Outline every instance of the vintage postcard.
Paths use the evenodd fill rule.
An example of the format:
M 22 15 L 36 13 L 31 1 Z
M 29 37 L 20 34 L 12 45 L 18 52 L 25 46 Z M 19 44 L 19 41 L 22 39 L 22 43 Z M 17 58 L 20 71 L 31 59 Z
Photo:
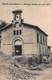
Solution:
M 0 80 L 52 80 L 52 1 L 50 0 L 0 0 Z

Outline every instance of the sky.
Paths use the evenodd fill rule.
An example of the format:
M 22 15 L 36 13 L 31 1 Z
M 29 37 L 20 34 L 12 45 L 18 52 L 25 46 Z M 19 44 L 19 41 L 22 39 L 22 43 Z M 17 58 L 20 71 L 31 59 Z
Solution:
M 22 16 L 22 17 L 24 20 L 24 22 L 35 25 L 39 26 L 40 28 L 48 34 L 48 46 L 49 44 L 52 48 L 52 4 L 51 0 L 0 0 L 0 20 L 3 20 L 9 23 L 13 20 L 13 16 L 12 11 L 17 9 L 21 9 L 23 11 Z M 44 4 L 46 4 L 46 5 L 42 5 Z M 47 5 L 48 3 L 50 5 Z M 4 4 L 7 3 L 9 4 Z M 40 3 L 41 5 L 39 5 Z M 24 5 L 25 4 L 27 5 Z

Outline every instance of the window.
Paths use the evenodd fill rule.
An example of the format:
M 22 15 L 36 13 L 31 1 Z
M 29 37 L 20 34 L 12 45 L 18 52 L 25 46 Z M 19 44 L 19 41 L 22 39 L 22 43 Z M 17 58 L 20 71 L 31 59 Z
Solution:
M 18 29 L 17 31 L 17 36 L 18 34 Z
M 1 47 L 1 34 L 0 36 L 0 49 Z
M 43 43 L 45 46 L 45 37 L 43 37 Z
M 47 46 L 47 37 L 45 43 Z
M 1 36 L 0 34 L 0 38 L 1 40 Z
M 39 34 L 37 32 L 37 43 L 39 43 Z
M 14 32 L 13 30 L 14 36 L 16 34 L 15 30 Z
M 43 57 L 44 55 L 44 46 L 43 48 Z
M 43 46 L 39 45 L 39 51 L 41 55 L 42 53 L 42 47 Z
M 37 34 L 37 42 L 42 44 L 42 34 L 41 36 L 38 32 Z
M 1 47 L 1 39 L 0 41 L 0 49 Z
M 21 30 L 12 31 L 14 32 L 14 35 L 21 35 L 22 33 L 22 31 Z
M 21 36 L 22 32 L 20 29 L 20 34 Z
M 40 35 L 40 42 L 42 45 L 42 35 Z

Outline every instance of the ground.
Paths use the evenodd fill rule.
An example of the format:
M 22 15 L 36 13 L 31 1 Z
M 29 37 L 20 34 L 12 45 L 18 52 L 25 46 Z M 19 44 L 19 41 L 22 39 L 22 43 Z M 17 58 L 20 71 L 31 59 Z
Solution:
M 0 58 L 0 80 L 52 80 L 52 66 L 50 67 L 51 66 L 46 66 L 45 68 L 45 64 L 42 64 L 30 70 L 29 68 L 29 71 L 26 67 L 22 67 L 20 64 L 16 63 L 15 65 L 15 62 L 13 58 L 6 56 L 1 55 Z
M 37 77 L 33 76 L 32 80 L 52 80 L 52 68 L 48 68 L 50 69 L 47 69 L 43 71 L 37 76 L 35 76 Z

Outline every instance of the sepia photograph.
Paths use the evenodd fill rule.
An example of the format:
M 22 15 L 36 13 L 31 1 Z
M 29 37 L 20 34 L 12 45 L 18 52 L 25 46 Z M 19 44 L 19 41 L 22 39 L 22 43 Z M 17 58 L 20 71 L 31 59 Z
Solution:
M 0 3 L 0 80 L 52 80 L 52 2 L 49 0 L 28 0 L 30 1 L 26 0 L 22 0 L 24 1 L 18 0 L 1 0 Z

